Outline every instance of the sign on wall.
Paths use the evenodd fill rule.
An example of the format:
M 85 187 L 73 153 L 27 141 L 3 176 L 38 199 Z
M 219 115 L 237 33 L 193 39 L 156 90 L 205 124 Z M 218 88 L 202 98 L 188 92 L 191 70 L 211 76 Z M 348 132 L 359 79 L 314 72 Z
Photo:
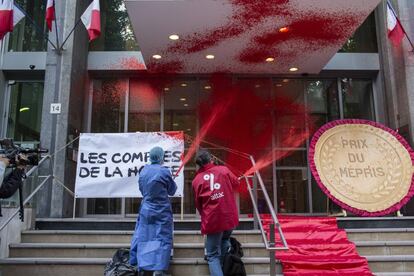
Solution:
M 164 161 L 163 165 L 169 167 L 174 176 L 182 163 L 182 156 L 184 152 L 184 136 L 183 132 L 162 132 L 139 133 L 108 133 L 102 134 L 84 133 L 80 135 L 79 150 L 77 164 L 77 172 L 75 188 L 75 198 L 108 198 L 141 197 L 138 187 L 138 181 L 139 169 L 143 166 L 149 163 L 149 152 L 153 147 L 158 146 L 162 147 L 165 152 Z M 175 179 L 178 188 L 175 197 L 179 197 L 183 196 L 183 186 L 184 182 L 183 169 Z
M 396 132 L 380 124 L 364 120 L 339 120 L 327 124 L 317 131 L 312 140 L 309 155 L 311 171 L 320 187 L 330 198 L 344 209 L 362 216 L 374 216 L 385 215 L 398 210 L 414 195 L 413 174 L 413 167 L 414 153 L 406 141 Z

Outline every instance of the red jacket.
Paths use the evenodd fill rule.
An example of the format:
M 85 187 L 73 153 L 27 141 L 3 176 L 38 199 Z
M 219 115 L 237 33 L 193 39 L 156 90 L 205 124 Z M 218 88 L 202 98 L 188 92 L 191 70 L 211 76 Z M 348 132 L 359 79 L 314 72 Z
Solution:
M 239 186 L 239 181 L 231 171 L 226 166 L 217 166 L 213 164 L 208 164 L 199 170 L 192 183 L 195 199 L 195 205 L 201 216 L 201 230 L 202 234 L 212 234 L 234 229 L 239 224 L 238 213 L 235 198 L 235 193 Z

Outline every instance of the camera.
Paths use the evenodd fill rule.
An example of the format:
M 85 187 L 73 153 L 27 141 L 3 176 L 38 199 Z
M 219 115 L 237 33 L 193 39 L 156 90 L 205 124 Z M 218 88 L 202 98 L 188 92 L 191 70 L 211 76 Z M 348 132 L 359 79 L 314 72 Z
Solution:
M 4 155 L 9 161 L 9 167 L 26 166 L 34 166 L 38 165 L 39 159 L 41 153 L 46 153 L 49 151 L 46 149 L 29 149 L 20 147 L 15 145 L 12 139 L 0 139 L 0 155 Z
M 37 67 L 35 65 L 31 64 L 30 66 L 29 64 L 29 69 L 32 70 L 33 70 Z

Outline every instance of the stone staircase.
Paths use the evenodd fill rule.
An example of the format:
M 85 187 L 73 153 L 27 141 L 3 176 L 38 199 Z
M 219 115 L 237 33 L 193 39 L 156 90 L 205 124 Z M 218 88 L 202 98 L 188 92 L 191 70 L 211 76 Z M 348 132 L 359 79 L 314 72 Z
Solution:
M 23 231 L 20 243 L 10 245 L 9 258 L 0 260 L 0 266 L 1 276 L 62 275 L 68 276 L 97 275 L 103 275 L 103 268 L 115 251 L 119 248 L 127 248 L 132 234 L 132 230 L 115 230 L 119 221 L 86 220 L 38 220 L 36 226 L 38 230 Z M 356 243 L 359 253 L 367 257 L 370 266 L 376 275 L 383 276 L 414 275 L 414 228 L 373 228 L 369 229 L 347 229 L 349 238 Z M 171 275 L 209 275 L 207 265 L 204 259 L 203 238 L 198 230 L 193 230 L 198 221 L 194 220 L 181 221 L 175 222 L 174 243 L 174 258 L 171 263 Z M 243 245 L 245 256 L 244 260 L 248 275 L 269 275 L 269 253 L 265 250 L 260 232 L 252 229 L 253 225 L 251 220 L 247 219 L 242 221 L 240 229 L 235 231 L 234 235 Z M 134 221 L 128 221 L 123 220 L 124 228 L 133 227 Z M 279 264 L 276 271 L 281 275 L 281 268 Z

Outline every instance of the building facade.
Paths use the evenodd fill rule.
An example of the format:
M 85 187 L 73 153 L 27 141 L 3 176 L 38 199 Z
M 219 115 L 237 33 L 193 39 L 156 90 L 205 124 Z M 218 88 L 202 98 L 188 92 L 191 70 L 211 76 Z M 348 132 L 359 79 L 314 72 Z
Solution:
M 151 105 L 145 104 L 145 82 L 149 79 L 162 82 L 163 75 L 150 76 L 134 61 L 143 59 L 138 42 L 135 38 L 124 3 L 120 0 L 101 1 L 102 35 L 90 44 L 84 27 L 78 25 L 60 52 L 47 43 L 39 29 L 46 31 L 44 19 L 45 1 L 17 0 L 39 27 L 35 28 L 27 18 L 19 23 L 13 33 L 7 36 L 2 43 L 0 67 L 0 87 L 1 137 L 9 137 L 26 146 L 48 148 L 51 153 L 56 153 L 51 164 L 56 181 L 63 182 L 69 189 L 74 190 L 77 143 L 72 143 L 64 150 L 60 150 L 83 132 L 124 132 L 181 130 L 193 137 L 203 123 L 196 111 L 198 105 L 211 89 L 210 76 L 202 74 L 178 74 L 156 95 Z M 319 126 L 333 120 L 354 118 L 371 120 L 382 123 L 397 131 L 413 145 L 414 99 L 414 55 L 406 39 L 401 47 L 393 47 L 387 38 L 386 15 L 386 1 L 383 1 L 330 61 L 318 75 L 236 74 L 231 75 L 232 81 L 245 86 L 250 86 L 259 94 L 268 96 L 288 92 L 287 97 L 305 106 Z M 309 141 L 294 149 L 279 149 L 292 152 L 263 170 L 265 183 L 277 211 L 287 213 L 320 214 L 337 211 L 338 207 L 329 202 L 316 183 L 310 172 L 307 157 Z M 76 203 L 76 216 L 115 216 L 122 217 L 135 214 L 139 200 L 130 198 L 120 199 L 78 199 Z M 59 185 L 50 185 L 43 189 L 36 203 L 41 217 L 72 217 L 74 199 Z M 77 23 L 80 15 L 88 5 L 85 1 L 68 0 L 57 6 L 57 28 L 48 35 L 51 41 L 63 41 Z M 190 163 L 185 170 L 184 200 L 173 199 L 173 211 L 178 214 L 183 209 L 185 214 L 192 215 L 196 213 L 192 197 L 191 183 L 196 167 Z M 409 0 L 398 0 L 393 3 L 408 34 L 414 34 L 414 19 L 408 15 L 414 11 L 414 3 Z M 414 201 L 410 201 L 401 212 L 409 216 L 414 214 Z M 251 205 L 241 200 L 240 211 L 243 215 L 251 213 Z M 51 114 L 51 103 L 61 103 L 60 114 Z M 212 148 L 220 156 L 220 148 Z

